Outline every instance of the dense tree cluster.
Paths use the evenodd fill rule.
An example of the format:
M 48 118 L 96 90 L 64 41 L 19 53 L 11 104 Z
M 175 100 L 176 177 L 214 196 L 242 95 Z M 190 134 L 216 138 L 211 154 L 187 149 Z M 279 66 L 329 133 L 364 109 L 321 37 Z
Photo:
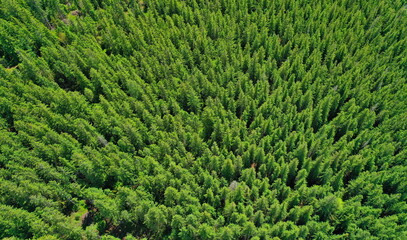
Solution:
M 0 238 L 13 239 L 257 239 L 403 239 L 407 234 L 407 2 L 403 0 L 272 0 L 165 0 L 0 0 Z

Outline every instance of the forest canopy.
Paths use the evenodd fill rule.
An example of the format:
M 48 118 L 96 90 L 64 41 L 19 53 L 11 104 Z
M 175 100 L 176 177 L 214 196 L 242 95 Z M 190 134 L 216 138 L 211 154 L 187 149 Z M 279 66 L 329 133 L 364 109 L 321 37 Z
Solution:
M 212 0 L 0 0 L 0 238 L 12 240 L 23 239 L 105 239 L 243 239 L 261 240 L 272 239 L 404 239 L 407 235 L 407 2 L 403 0 Z

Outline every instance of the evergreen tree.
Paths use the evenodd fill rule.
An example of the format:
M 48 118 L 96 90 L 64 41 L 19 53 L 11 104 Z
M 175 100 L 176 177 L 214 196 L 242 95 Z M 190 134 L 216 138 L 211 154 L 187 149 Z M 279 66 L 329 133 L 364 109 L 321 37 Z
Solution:
M 407 97 L 406 70 L 406 1 L 285 1 L 221 0 L 217 1 L 101 0 L 50 1 L 30 0 L 2 0 L 0 6 L 0 238 L 9 239 L 351 239 L 403 239 L 407 236 L 406 217 L 406 101 Z

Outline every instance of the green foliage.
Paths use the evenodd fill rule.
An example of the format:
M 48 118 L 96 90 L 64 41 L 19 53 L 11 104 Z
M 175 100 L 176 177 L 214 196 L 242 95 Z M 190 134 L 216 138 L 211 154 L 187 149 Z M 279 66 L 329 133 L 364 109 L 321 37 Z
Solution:
M 407 236 L 407 103 L 407 31 L 407 3 L 402 0 L 356 1 L 216 0 L 212 1 L 148 0 L 140 1 L 96 0 L 2 0 L 0 6 L 0 238 L 9 239 L 401 239 Z

